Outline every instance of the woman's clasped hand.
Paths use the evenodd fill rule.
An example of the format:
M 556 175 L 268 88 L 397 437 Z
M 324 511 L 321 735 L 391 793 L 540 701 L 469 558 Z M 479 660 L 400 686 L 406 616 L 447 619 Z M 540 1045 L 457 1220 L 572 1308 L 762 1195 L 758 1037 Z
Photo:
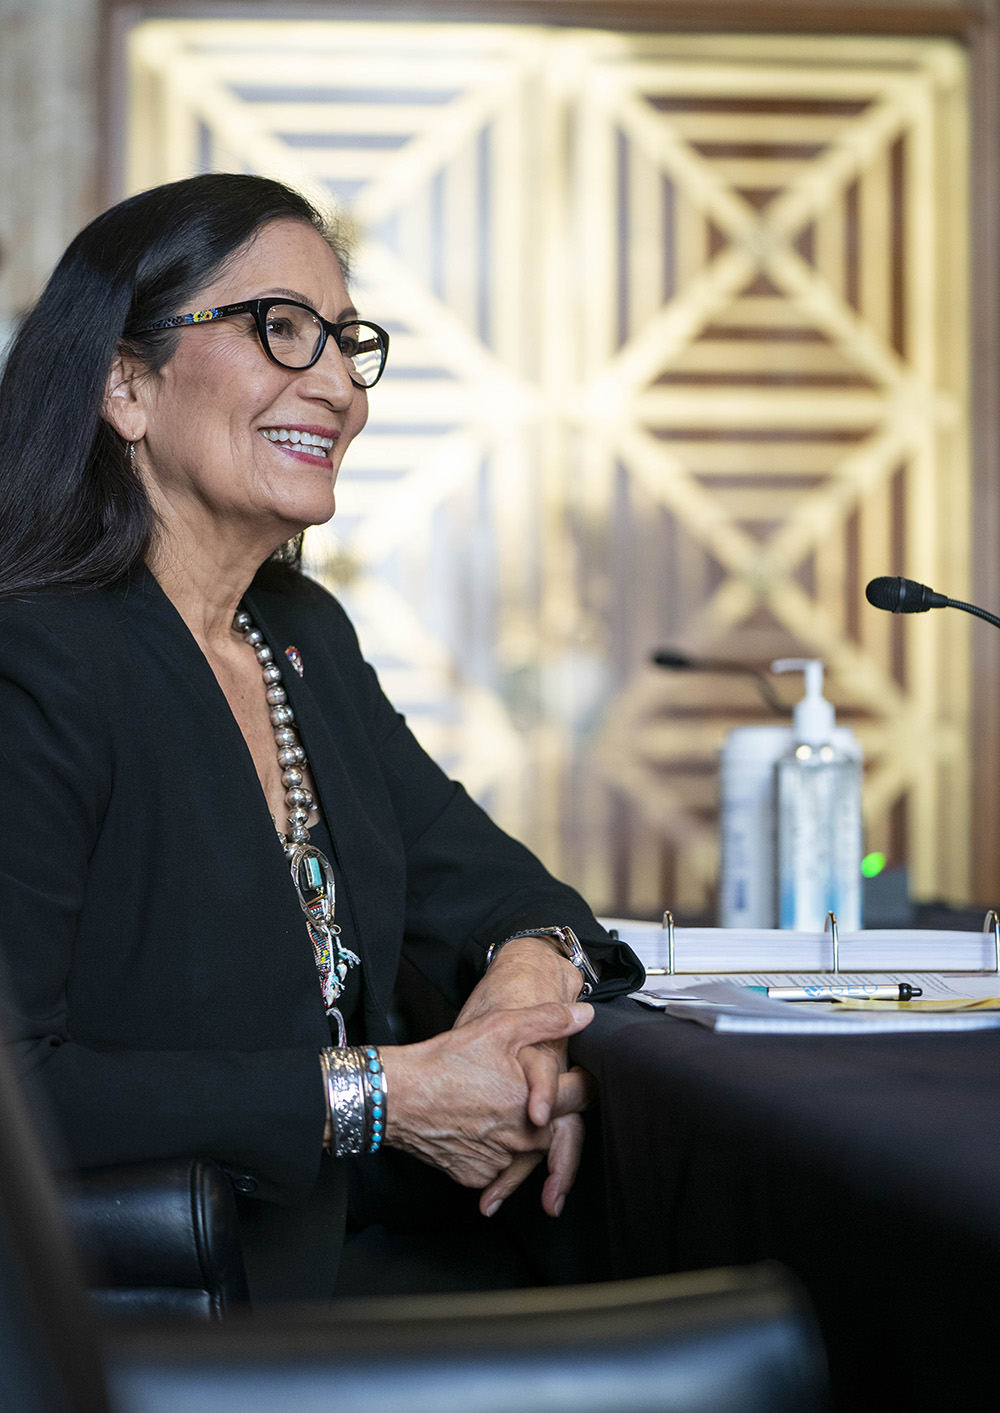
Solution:
M 588 1097 L 582 1070 L 561 1071 L 557 1055 L 550 1053 L 547 1063 L 539 1063 L 539 1047 L 562 1040 L 584 1028 L 594 1016 L 590 1004 L 548 1002 L 525 1008 L 495 1011 L 418 1044 L 401 1048 L 381 1047 L 391 1097 L 386 1141 L 436 1166 L 464 1186 L 482 1188 L 481 1211 L 490 1216 L 546 1154 L 551 1175 L 542 1200 L 552 1215 L 558 1215 L 577 1168 L 579 1142 L 575 1128 Z

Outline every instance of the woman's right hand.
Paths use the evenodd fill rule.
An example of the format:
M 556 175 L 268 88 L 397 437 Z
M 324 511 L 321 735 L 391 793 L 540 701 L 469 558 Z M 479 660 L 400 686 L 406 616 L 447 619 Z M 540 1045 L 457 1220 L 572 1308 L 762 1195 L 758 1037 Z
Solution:
M 385 1141 L 441 1169 L 463 1186 L 484 1188 L 521 1155 L 546 1152 L 553 1139 L 553 1122 L 537 1127 L 527 1115 L 529 1088 L 518 1054 L 524 1047 L 565 1038 L 587 1027 L 594 1014 L 590 1004 L 548 1002 L 518 1009 L 496 1011 L 416 1045 L 379 1048 L 387 1082 L 387 1116 Z M 578 1070 L 561 1075 L 551 1119 L 584 1109 L 587 1099 L 586 1085 Z

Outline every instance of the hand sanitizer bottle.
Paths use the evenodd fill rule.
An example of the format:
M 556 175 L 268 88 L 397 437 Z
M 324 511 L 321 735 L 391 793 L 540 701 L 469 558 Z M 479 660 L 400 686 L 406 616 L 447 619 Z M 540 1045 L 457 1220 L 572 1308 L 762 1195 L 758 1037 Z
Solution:
M 778 927 L 821 932 L 828 912 L 834 912 L 841 931 L 855 931 L 861 928 L 861 754 L 851 731 L 835 726 L 833 705 L 823 697 L 823 664 L 819 660 L 787 659 L 772 663 L 774 673 L 801 669 L 805 674 L 805 697 L 794 707 L 793 746 L 775 765 L 775 797 Z

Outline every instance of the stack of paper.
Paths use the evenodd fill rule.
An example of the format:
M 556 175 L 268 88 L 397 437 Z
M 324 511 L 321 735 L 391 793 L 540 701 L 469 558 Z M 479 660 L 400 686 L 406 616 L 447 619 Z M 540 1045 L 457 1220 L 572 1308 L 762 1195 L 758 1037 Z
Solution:
M 817 985 L 831 980 L 830 973 L 743 974 L 727 976 L 714 975 L 655 980 L 633 998 L 676 1017 L 691 1020 L 721 1032 L 766 1034 L 871 1033 L 898 1031 L 955 1031 L 1000 1028 L 1000 986 L 995 975 L 951 977 L 932 973 L 918 974 L 922 999 L 907 1003 L 815 1001 L 791 1002 L 770 999 L 758 989 L 773 985 Z M 900 983 L 908 978 L 900 973 L 838 975 L 839 984 Z M 996 1009 L 954 1009 L 961 1003 L 979 1005 L 995 999 Z M 948 1009 L 936 1010 L 928 1008 L 935 1004 Z

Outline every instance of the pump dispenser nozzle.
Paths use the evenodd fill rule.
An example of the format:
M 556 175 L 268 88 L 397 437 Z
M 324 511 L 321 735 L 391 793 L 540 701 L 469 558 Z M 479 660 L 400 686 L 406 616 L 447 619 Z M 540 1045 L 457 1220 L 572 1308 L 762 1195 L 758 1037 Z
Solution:
M 805 678 L 805 695 L 795 706 L 793 716 L 795 742 L 814 746 L 829 744 L 833 737 L 835 722 L 834 706 L 823 696 L 824 667 L 820 659 L 789 658 L 775 661 L 771 664 L 771 672 L 778 673 L 793 671 L 803 671 Z
M 805 696 L 794 706 L 793 750 L 775 763 L 775 784 L 778 926 L 821 931 L 827 913 L 832 910 L 844 932 L 861 926 L 860 871 L 862 834 L 861 819 L 861 755 L 849 729 L 835 726 L 833 705 L 823 697 L 823 664 L 817 659 L 786 659 L 772 663 L 772 672 L 803 671 L 805 678 Z

